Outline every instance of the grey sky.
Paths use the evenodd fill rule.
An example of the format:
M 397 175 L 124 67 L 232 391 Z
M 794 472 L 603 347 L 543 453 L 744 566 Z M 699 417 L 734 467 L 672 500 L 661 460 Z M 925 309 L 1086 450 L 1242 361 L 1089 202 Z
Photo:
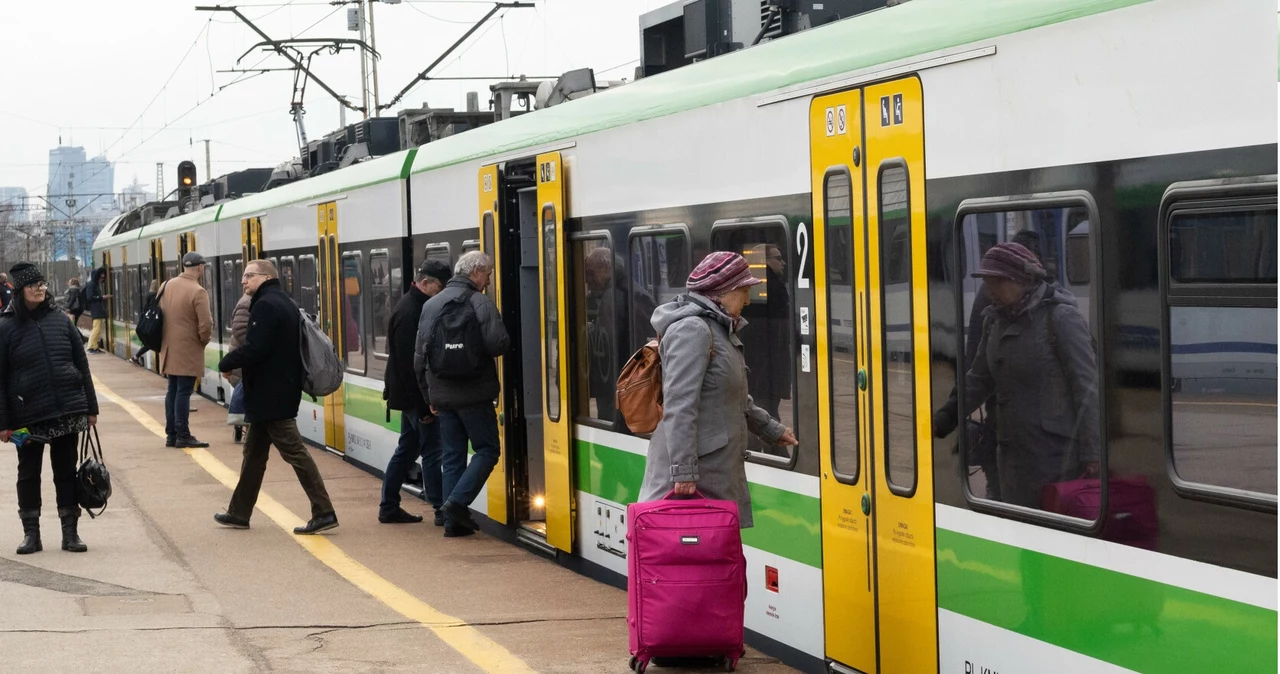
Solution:
M 0 18 L 5 38 L 0 44 L 0 121 L 7 136 L 0 155 L 0 186 L 24 186 L 33 195 L 46 192 L 48 151 L 59 143 L 84 146 L 90 158 L 104 152 L 115 163 L 117 191 L 135 178 L 154 189 L 156 161 L 165 161 L 165 185 L 172 189 L 178 161 L 193 159 L 204 181 L 204 138 L 212 139 L 213 175 L 252 166 L 271 166 L 297 155 L 294 129 L 289 113 L 291 73 L 273 73 L 250 78 L 209 96 L 237 76 L 210 72 L 227 68 L 259 38 L 230 14 L 195 12 L 194 5 L 218 3 L 193 0 L 62 0 L 55 2 L 6 2 Z M 537 0 L 533 9 L 504 10 L 501 21 L 493 18 L 432 74 L 447 76 L 522 74 L 555 75 L 577 67 L 595 67 L 598 79 L 632 79 L 638 52 L 638 15 L 669 0 Z M 381 94 L 384 103 L 488 10 L 491 3 L 463 0 L 406 3 L 374 6 Z M 346 8 L 333 7 L 325 0 L 247 0 L 237 6 L 274 39 L 295 36 L 358 37 L 347 29 Z M 423 105 L 463 108 L 467 91 L 478 91 L 485 106 L 490 82 L 433 82 L 420 85 L 392 110 Z M 313 71 L 329 85 L 359 104 L 359 59 L 354 51 L 321 55 L 313 61 Z M 338 104 L 313 83 L 307 87 L 305 120 L 309 138 L 315 138 L 338 128 Z M 284 67 L 284 59 L 257 51 L 246 56 L 240 66 Z M 172 73 L 174 78 L 143 113 Z M 348 111 L 347 123 L 360 119 L 359 113 Z

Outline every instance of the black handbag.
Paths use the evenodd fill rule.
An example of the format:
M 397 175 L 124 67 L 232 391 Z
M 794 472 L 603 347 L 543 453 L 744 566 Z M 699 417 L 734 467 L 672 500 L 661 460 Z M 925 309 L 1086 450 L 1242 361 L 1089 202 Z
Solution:
M 996 459 L 996 430 L 995 425 L 990 418 L 984 416 L 979 420 L 965 418 L 965 426 L 967 463 L 969 467 L 978 467 L 993 464 Z
M 82 435 L 79 453 L 79 466 L 76 473 L 76 482 L 77 500 L 80 505 L 93 519 L 104 511 L 112 492 L 109 472 L 103 461 L 101 446 L 96 427 L 91 427 Z M 92 512 L 94 508 L 98 509 L 97 513 Z
M 160 307 L 160 303 L 167 285 L 167 281 L 160 289 L 156 297 L 146 305 L 135 328 L 135 334 L 144 347 L 159 354 L 162 345 L 164 318 L 163 312 Z

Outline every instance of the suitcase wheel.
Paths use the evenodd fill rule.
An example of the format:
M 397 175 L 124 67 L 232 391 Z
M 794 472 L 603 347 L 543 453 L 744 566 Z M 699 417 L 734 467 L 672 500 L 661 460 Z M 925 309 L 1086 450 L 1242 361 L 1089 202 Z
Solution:
M 629 661 L 629 669 L 638 674 L 644 674 L 647 668 L 648 661 L 640 660 L 637 656 L 632 656 Z
M 720 666 L 727 672 L 735 672 L 738 661 L 738 657 L 724 657 L 720 659 Z

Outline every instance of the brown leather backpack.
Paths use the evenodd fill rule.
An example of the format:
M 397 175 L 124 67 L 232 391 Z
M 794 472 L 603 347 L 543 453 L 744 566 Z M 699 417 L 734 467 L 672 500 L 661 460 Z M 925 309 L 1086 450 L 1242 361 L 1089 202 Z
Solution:
M 659 348 L 660 336 L 650 340 L 630 357 L 622 369 L 617 382 L 615 400 L 617 409 L 632 432 L 638 434 L 650 434 L 655 430 L 663 414 L 663 375 Z M 714 357 L 714 337 L 708 359 Z

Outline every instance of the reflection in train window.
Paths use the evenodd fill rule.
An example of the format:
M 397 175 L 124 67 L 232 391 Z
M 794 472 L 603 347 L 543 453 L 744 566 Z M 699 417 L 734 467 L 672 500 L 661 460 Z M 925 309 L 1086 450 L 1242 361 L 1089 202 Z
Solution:
M 882 324 L 882 358 L 884 393 L 884 429 L 886 472 L 890 486 L 908 493 L 914 490 L 917 472 L 913 343 L 913 311 L 911 238 L 911 208 L 908 170 L 899 159 L 882 164 L 878 179 L 880 264 L 883 284 L 881 288 Z
M 366 370 L 366 352 L 364 343 L 367 306 L 362 290 L 365 278 L 362 252 L 343 253 L 341 263 L 341 275 L 342 281 L 340 285 L 343 339 L 347 370 L 356 374 L 364 374 Z
M 1170 221 L 1169 241 L 1170 276 L 1173 280 L 1182 283 L 1277 283 L 1277 210 L 1272 206 L 1264 209 L 1243 208 L 1236 210 L 1209 212 L 1196 210 L 1176 211 Z
M 749 302 L 741 312 L 748 326 L 737 334 L 743 345 L 744 358 L 748 371 L 748 389 L 754 403 L 788 428 L 795 428 L 794 384 L 795 350 L 793 343 L 794 326 L 792 292 L 787 280 L 792 278 L 788 231 L 780 220 L 713 226 L 711 250 L 735 252 L 745 256 L 753 276 L 765 282 L 750 287 Z M 796 448 L 767 445 L 754 435 L 749 439 L 748 450 L 760 454 L 789 459 Z
M 560 394 L 559 323 L 558 298 L 557 249 L 556 212 L 554 206 L 546 205 L 542 211 L 544 293 L 543 316 L 545 323 L 544 343 L 546 349 L 544 362 L 547 385 L 546 398 L 546 412 L 549 420 L 555 422 L 559 420 L 561 403 Z
M 656 334 L 650 322 L 653 313 L 658 305 L 670 301 L 685 291 L 688 275 L 691 270 L 688 238 L 682 226 L 632 235 L 629 242 L 630 274 L 630 352 L 634 353 Z
M 388 354 L 387 329 L 392 306 L 391 276 L 389 266 L 389 258 L 386 250 L 372 251 L 370 259 L 371 315 L 373 339 L 373 350 L 375 357 L 385 360 Z
M 967 409 L 947 407 L 956 411 L 957 435 L 967 469 L 969 501 L 987 504 L 996 502 L 1065 515 L 1067 508 L 1053 498 L 1055 484 L 1105 473 L 1099 363 L 1092 335 L 1090 295 L 1096 262 L 1090 252 L 1098 229 L 1087 194 L 1069 193 L 1015 202 L 1006 199 L 978 200 L 962 203 L 958 217 L 960 254 L 964 273 L 953 279 L 960 289 L 962 324 L 957 392 Z M 1021 295 L 993 298 L 988 282 L 970 276 L 991 246 L 1009 242 L 1021 244 L 1042 262 L 1045 278 L 1028 280 Z M 909 304 L 894 305 L 886 298 L 886 327 L 910 322 Z M 1090 521 L 1098 516 L 1076 510 L 1070 514 Z
M 215 317 L 220 315 L 218 301 L 220 297 L 219 287 L 215 279 L 215 266 L 212 264 L 205 264 L 201 282 L 208 296 L 210 316 L 211 320 Z
M 231 337 L 231 321 L 235 305 L 243 294 L 241 279 L 243 272 L 243 262 L 238 258 L 231 260 L 224 260 L 222 266 L 221 293 L 221 308 L 223 341 L 229 344 Z
M 575 238 L 572 245 L 572 279 L 574 326 L 577 368 L 576 405 L 579 414 L 602 421 L 613 422 L 617 416 L 615 404 L 616 382 L 620 367 L 630 356 L 626 339 L 627 321 L 625 287 L 625 268 L 621 259 L 615 256 L 606 234 L 592 234 Z
M 453 260 L 451 254 L 450 244 L 446 243 L 432 243 L 425 246 L 425 259 L 439 261 L 452 268 L 453 264 Z
M 827 305 L 831 412 L 831 456 L 836 477 L 842 481 L 856 483 L 859 478 L 859 460 L 857 440 L 857 416 L 856 359 L 854 307 L 854 270 L 852 242 L 852 194 L 850 177 L 844 169 L 828 174 L 824 180 L 824 198 L 828 287 Z
M 1192 483 L 1268 495 L 1277 494 L 1277 310 L 1273 307 L 1242 307 L 1174 306 L 1169 309 L 1171 418 L 1171 437 L 1174 468 L 1181 479 Z
M 298 257 L 298 279 L 299 301 L 300 307 L 313 317 L 317 317 L 319 312 L 317 285 L 318 277 L 315 257 L 311 255 L 303 255 Z

